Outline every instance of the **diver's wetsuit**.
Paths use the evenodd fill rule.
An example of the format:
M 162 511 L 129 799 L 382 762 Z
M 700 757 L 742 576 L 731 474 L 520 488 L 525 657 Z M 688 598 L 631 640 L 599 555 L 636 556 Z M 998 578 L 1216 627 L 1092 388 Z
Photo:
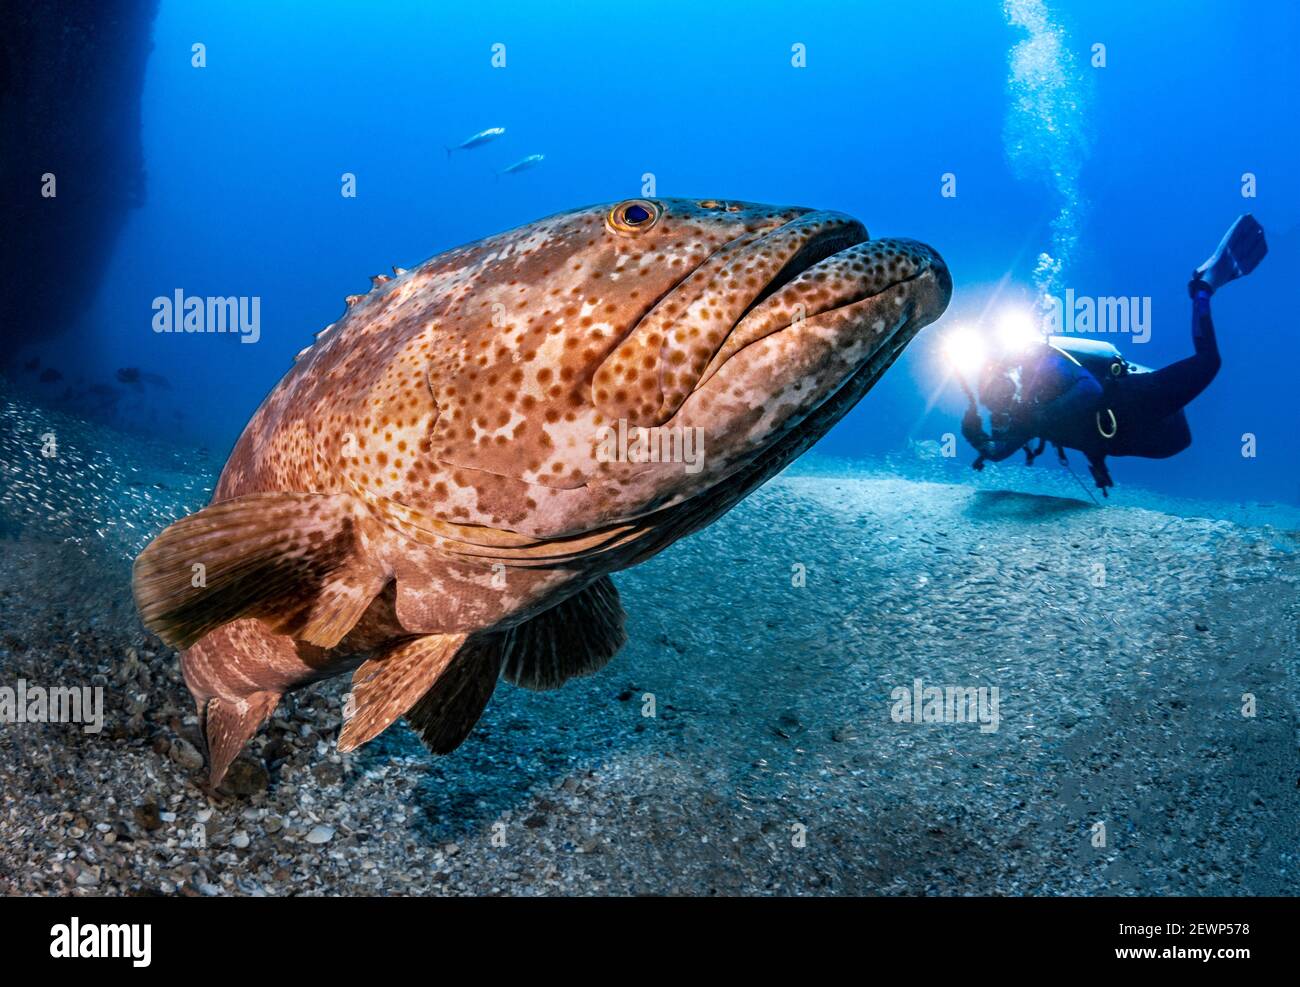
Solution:
M 1192 325 L 1193 355 L 1159 370 L 1121 376 L 1107 389 L 1106 404 L 1115 414 L 1118 434 L 1106 445 L 1108 455 L 1137 455 L 1153 458 L 1165 458 L 1185 449 L 1190 442 L 1190 433 L 1180 444 L 1175 430 L 1150 427 L 1179 411 L 1202 392 L 1219 372 L 1221 361 L 1210 310 L 1211 290 L 1202 282 L 1194 281 L 1188 286 L 1193 300 Z M 1169 432 L 1158 437 L 1155 432 Z
M 1094 424 L 1095 413 L 1101 403 L 1103 392 L 1101 385 L 1090 372 L 1052 346 L 1037 346 L 1010 370 L 1018 369 L 1020 377 L 1019 397 L 1005 408 L 994 408 L 993 438 L 980 431 L 977 436 L 966 435 L 984 460 L 999 461 L 1006 459 L 1037 437 L 1068 447 L 1088 452 L 1099 446 L 1101 438 Z M 963 422 L 964 434 L 969 422 Z
M 1210 311 L 1210 288 L 1197 279 L 1188 286 L 1193 300 L 1192 329 L 1194 355 L 1156 371 L 1124 374 L 1102 384 L 1090 372 L 1052 346 L 1036 347 L 1031 355 L 1019 363 L 1020 387 L 1018 398 L 997 409 L 992 438 L 984 432 L 974 405 L 963 420 L 963 434 L 980 453 L 977 469 L 983 460 L 1002 461 L 1037 437 L 1087 455 L 1094 478 L 1103 489 L 1112 485 L 1104 463 L 1105 456 L 1132 455 L 1163 459 L 1185 449 L 1192 441 L 1184 418 L 1176 413 L 1202 392 L 1218 372 L 1221 362 Z

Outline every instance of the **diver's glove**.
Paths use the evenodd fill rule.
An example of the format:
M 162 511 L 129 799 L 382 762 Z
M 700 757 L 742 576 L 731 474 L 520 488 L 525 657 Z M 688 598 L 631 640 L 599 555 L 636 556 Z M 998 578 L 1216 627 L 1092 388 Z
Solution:
M 1225 234 L 1214 254 L 1195 270 L 1189 290 L 1199 281 L 1207 286 L 1211 293 L 1231 281 L 1251 273 L 1267 253 L 1267 246 L 1262 226 L 1249 214 L 1242 214 L 1233 224 Z
M 976 406 L 972 403 L 967 409 L 962 418 L 961 429 L 962 434 L 968 443 L 978 451 L 983 451 L 985 445 L 990 441 L 990 437 L 984 432 L 981 418 Z
M 992 439 L 983 429 L 983 423 L 976 404 L 972 401 L 963 415 L 961 429 L 964 439 L 977 451 L 978 455 L 971 465 L 975 471 L 982 471 L 985 465 L 986 458 L 993 449 Z

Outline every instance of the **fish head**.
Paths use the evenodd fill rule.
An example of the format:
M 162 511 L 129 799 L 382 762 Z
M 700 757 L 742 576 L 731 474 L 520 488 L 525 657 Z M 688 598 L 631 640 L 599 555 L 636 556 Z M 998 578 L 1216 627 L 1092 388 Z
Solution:
M 484 242 L 451 310 L 446 359 L 429 373 L 439 414 L 431 453 L 443 464 L 521 480 L 530 493 L 507 518 L 509 527 L 545 537 L 628 520 L 692 499 L 743 472 L 758 483 L 817 439 L 865 393 L 919 329 L 942 314 L 952 291 L 948 271 L 935 250 L 911 240 L 872 240 L 863 224 L 840 212 L 717 200 L 637 199 L 572 211 Z M 694 463 L 647 456 L 644 435 L 671 446 L 674 429 L 699 441 Z

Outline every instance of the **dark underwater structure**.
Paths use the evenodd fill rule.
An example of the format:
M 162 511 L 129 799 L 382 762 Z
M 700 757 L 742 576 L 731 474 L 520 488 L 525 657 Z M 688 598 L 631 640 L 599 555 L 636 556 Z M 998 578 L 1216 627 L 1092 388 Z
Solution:
M 0 40 L 0 134 L 4 134 L 0 176 L 8 234 L 0 239 L 0 265 L 7 281 L 0 299 L 0 368 L 12 360 L 19 345 L 54 338 L 69 329 L 93 296 L 129 209 L 143 202 L 146 181 L 140 135 L 140 100 L 157 0 L 124 0 L 110 4 L 87 0 L 8 5 Z M 54 175 L 53 196 L 46 175 Z

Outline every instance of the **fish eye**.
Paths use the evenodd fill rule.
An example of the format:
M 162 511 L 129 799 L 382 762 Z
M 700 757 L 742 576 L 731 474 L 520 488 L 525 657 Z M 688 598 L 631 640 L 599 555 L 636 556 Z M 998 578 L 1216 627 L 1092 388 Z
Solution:
M 613 232 L 625 234 L 642 232 L 655 224 L 663 212 L 654 202 L 638 199 L 620 203 L 614 207 L 607 218 L 607 227 Z

